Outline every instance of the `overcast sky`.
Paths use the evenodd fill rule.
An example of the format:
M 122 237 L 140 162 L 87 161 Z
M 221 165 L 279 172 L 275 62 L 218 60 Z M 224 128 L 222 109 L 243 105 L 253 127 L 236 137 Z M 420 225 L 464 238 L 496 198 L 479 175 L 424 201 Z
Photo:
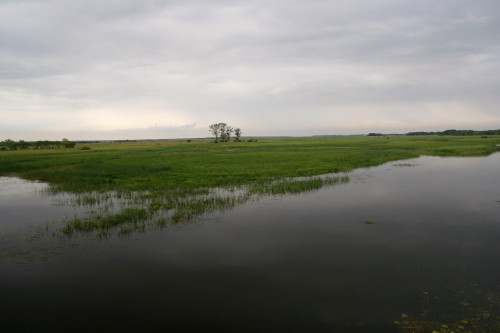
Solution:
M 289 135 L 350 134 L 374 132 L 398 133 L 451 129 L 500 129 L 500 1 L 496 0 L 254 0 L 167 0 L 163 1 L 117 0 L 16 0 L 10 1 L 0 0 L 0 139 L 121 139 L 199 137 L 209 136 L 208 125 L 221 121 L 242 129 L 243 135 Z

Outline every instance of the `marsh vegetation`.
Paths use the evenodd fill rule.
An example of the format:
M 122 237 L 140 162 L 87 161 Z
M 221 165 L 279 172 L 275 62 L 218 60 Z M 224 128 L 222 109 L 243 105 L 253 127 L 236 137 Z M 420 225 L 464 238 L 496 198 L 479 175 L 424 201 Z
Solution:
M 101 143 L 87 144 L 81 147 L 90 150 L 34 151 L 21 151 L 3 152 L 0 156 L 0 174 L 15 174 L 27 179 L 34 179 L 50 183 L 52 192 L 64 192 L 77 193 L 76 204 L 100 207 L 90 214 L 70 219 L 61 231 L 68 236 L 78 232 L 96 232 L 104 236 L 114 229 L 121 233 L 144 229 L 147 224 L 163 224 L 169 221 L 184 221 L 218 210 L 226 210 L 244 202 L 257 195 L 298 193 L 349 180 L 347 176 L 333 176 L 329 178 L 313 177 L 322 174 L 334 174 L 345 173 L 357 168 L 381 164 L 388 161 L 416 157 L 424 154 L 443 156 L 464 156 L 485 155 L 497 150 L 495 137 L 486 140 L 478 137 L 413 137 L 394 137 L 391 141 L 381 137 L 311 138 L 263 139 L 257 143 L 231 142 L 221 139 L 219 145 L 209 141 L 186 142 L 182 141 Z

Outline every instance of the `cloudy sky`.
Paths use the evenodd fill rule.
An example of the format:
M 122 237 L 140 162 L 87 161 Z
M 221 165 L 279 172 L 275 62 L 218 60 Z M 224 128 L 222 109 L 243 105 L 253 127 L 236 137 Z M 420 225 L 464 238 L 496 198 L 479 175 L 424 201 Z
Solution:
M 349 134 L 374 132 L 399 133 L 450 129 L 500 129 L 500 0 L 256 0 L 32 0 L 0 0 L 0 139 L 121 139 L 202 137 L 209 136 L 208 125 L 221 121 L 242 129 L 243 135 L 288 135 Z

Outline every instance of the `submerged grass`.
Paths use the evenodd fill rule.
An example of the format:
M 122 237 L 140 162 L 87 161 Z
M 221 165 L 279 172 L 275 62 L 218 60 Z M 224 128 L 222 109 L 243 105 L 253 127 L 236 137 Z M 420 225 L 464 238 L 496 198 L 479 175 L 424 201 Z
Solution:
M 261 139 L 257 142 L 233 142 L 216 144 L 208 140 L 182 141 L 157 141 L 86 144 L 91 150 L 80 150 L 78 146 L 73 150 L 36 150 L 0 151 L 0 175 L 14 174 L 26 179 L 38 180 L 50 183 L 52 191 L 76 193 L 75 205 L 98 207 L 105 203 L 109 209 L 103 210 L 99 213 L 69 221 L 63 229 L 63 234 L 71 234 L 78 231 L 106 232 L 114 228 L 126 230 L 142 229 L 144 221 L 184 221 L 211 211 L 229 209 L 253 196 L 294 194 L 344 182 L 347 178 L 335 177 L 328 178 L 310 177 L 322 174 L 347 172 L 356 168 L 372 166 L 391 161 L 417 157 L 421 155 L 456 156 L 486 155 L 499 150 L 500 136 L 480 137 L 451 137 L 429 136 L 415 137 L 395 136 L 389 137 L 346 137 Z M 222 194 L 212 192 L 213 188 L 239 190 Z
M 85 217 L 78 217 L 65 221 L 65 226 L 59 230 L 65 235 L 70 236 L 79 233 L 95 233 L 100 236 L 108 236 L 113 230 L 117 230 L 118 234 L 124 235 L 134 231 L 143 231 L 149 228 L 163 227 L 167 225 L 188 221 L 208 213 L 225 211 L 253 199 L 268 195 L 279 195 L 296 194 L 317 189 L 326 186 L 348 182 L 348 176 L 304 179 L 295 180 L 291 179 L 280 180 L 271 183 L 235 188 L 228 190 L 219 189 L 207 192 L 201 191 L 196 194 L 185 195 L 186 193 L 173 192 L 137 193 L 118 199 L 112 196 L 103 196 L 98 192 L 76 196 L 73 200 L 73 204 L 81 205 L 87 202 L 89 206 L 95 207 L 95 203 L 102 199 L 99 212 L 93 211 Z M 110 213 L 116 206 L 125 207 L 114 213 Z M 93 196 L 94 200 L 89 199 Z

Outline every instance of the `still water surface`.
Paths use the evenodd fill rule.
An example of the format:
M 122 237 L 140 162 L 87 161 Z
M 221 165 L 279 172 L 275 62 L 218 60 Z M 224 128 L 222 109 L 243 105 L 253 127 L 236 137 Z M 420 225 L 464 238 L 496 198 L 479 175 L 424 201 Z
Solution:
M 42 236 L 42 246 L 34 247 L 30 236 L 47 223 L 73 216 L 76 208 L 54 205 L 57 200 L 44 191 L 46 185 L 4 177 L 0 178 L 0 239 L 2 243 L 0 267 L 0 317 L 3 324 L 27 331 L 65 330 L 72 331 L 106 330 L 141 331 L 160 327 L 163 331 L 302 332 L 398 332 L 393 322 L 405 314 L 416 317 L 425 313 L 437 321 L 452 322 L 474 314 L 464 312 L 453 300 L 456 294 L 472 302 L 497 289 L 500 279 L 500 153 L 488 157 L 474 158 L 448 158 L 428 157 L 388 163 L 377 167 L 357 170 L 350 175 L 352 182 L 299 195 L 266 198 L 240 206 L 228 212 L 208 216 L 195 222 L 165 229 L 106 239 L 79 238 L 70 240 L 51 236 Z M 487 311 L 500 313 L 499 304 L 489 302 Z M 474 286 L 474 295 L 462 295 L 467 286 Z

